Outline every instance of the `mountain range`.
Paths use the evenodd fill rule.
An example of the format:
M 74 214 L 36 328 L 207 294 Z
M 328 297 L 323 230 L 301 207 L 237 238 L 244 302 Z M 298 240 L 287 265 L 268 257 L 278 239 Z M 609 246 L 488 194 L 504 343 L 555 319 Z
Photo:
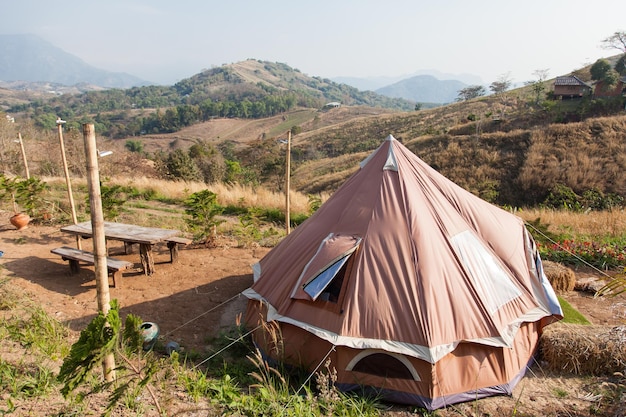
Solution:
M 16 34 L 0 36 L 0 86 L 7 88 L 23 88 L 24 83 L 36 83 L 40 86 L 49 83 L 71 86 L 82 85 L 81 91 L 85 91 L 85 85 L 102 88 L 126 88 L 149 85 L 150 83 L 130 74 L 106 71 L 92 66 L 37 36 L 29 34 Z M 399 77 L 376 77 L 372 78 L 340 77 L 333 79 L 334 82 L 345 84 L 363 91 L 371 91 L 392 98 L 400 98 L 420 103 L 442 104 L 454 101 L 459 90 L 470 84 L 481 84 L 480 78 L 466 74 L 456 76 L 431 70 L 423 70 L 405 78 Z M 64 90 L 58 86 L 55 90 Z M 451 76 L 459 79 L 445 78 Z
M 23 81 L 37 83 L 45 82 L 62 84 L 68 86 L 84 83 L 106 88 L 127 88 L 135 86 L 148 85 L 146 81 L 129 74 L 106 71 L 92 66 L 37 36 L 29 34 L 8 35 L 4 34 L 0 36 L 0 80 L 7 82 Z

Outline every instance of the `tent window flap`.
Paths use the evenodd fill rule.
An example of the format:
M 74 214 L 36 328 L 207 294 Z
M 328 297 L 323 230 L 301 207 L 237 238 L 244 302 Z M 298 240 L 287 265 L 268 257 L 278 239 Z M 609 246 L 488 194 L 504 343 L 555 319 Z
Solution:
M 337 235 L 332 233 L 323 240 L 315 254 L 307 264 L 302 273 L 298 282 L 298 287 L 294 289 L 293 298 L 316 300 L 328 289 L 341 271 L 345 271 L 344 267 L 361 242 L 361 238 L 353 236 Z

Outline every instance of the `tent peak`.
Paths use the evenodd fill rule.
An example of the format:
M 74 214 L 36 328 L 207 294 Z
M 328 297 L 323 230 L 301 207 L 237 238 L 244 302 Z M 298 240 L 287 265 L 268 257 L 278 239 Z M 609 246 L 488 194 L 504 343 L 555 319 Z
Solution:
M 394 136 L 390 134 L 386 137 L 386 139 L 384 140 L 389 141 L 396 140 Z

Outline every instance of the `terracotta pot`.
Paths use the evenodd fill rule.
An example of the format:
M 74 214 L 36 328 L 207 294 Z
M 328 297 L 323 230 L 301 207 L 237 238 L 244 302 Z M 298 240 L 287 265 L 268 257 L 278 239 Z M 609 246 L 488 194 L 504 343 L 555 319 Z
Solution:
M 21 230 L 27 227 L 31 219 L 30 218 L 26 213 L 18 213 L 14 215 L 10 218 L 10 220 L 11 224 L 17 228 L 17 230 Z

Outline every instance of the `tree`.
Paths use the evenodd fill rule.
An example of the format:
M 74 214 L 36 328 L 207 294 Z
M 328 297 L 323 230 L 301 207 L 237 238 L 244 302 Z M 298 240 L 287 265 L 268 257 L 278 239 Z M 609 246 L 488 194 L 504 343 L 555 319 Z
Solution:
M 607 88 L 609 88 L 616 85 L 619 75 L 611 66 L 608 60 L 604 59 L 599 59 L 591 66 L 590 70 L 591 78 L 596 81 L 601 81 L 605 83 Z
M 465 101 L 477 98 L 486 94 L 486 91 L 484 87 L 479 85 L 473 85 L 464 88 L 458 91 L 458 96 L 456 101 Z
M 619 58 L 614 67 L 615 70 L 621 75 L 626 75 L 626 53 Z
M 165 166 L 167 170 L 166 176 L 174 180 L 179 180 L 188 182 L 191 181 L 198 181 L 202 180 L 202 175 L 198 167 L 194 161 L 189 155 L 189 154 L 180 149 L 176 149 L 175 151 L 169 154 L 165 162 Z
M 530 81 L 525 84 L 530 86 L 535 96 L 535 104 L 539 104 L 540 99 L 542 95 L 546 88 L 545 86 L 545 82 L 548 76 L 549 70 L 547 69 L 539 69 L 541 70 L 536 70 L 532 73 L 538 78 L 534 81 Z
M 615 49 L 619 50 L 626 55 L 626 32 L 622 31 L 617 31 L 619 32 L 614 32 L 614 34 L 606 38 L 602 42 L 602 47 L 605 49 Z
M 131 152 L 142 153 L 143 151 L 143 144 L 140 140 L 136 140 L 128 139 L 125 144 L 125 148 L 127 149 Z
M 503 93 L 507 91 L 511 87 L 512 83 L 509 72 L 502 75 L 495 81 L 490 84 L 489 88 L 494 94 L 498 95 Z

